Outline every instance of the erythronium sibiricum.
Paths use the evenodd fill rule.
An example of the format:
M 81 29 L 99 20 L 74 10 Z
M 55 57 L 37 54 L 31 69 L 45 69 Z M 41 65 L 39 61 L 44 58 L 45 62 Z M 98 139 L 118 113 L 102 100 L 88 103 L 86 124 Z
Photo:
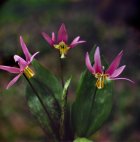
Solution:
M 96 86 L 98 89 L 102 89 L 104 86 L 105 81 L 108 80 L 115 80 L 122 79 L 127 80 L 133 83 L 134 83 L 133 81 L 127 78 L 119 78 L 118 76 L 122 73 L 126 66 L 124 65 L 120 67 L 118 67 L 123 54 L 123 51 L 120 52 L 112 62 L 106 71 L 105 69 L 104 71 L 104 65 L 103 67 L 101 63 L 100 52 L 99 47 L 97 47 L 94 55 L 94 63 L 93 67 L 90 61 L 88 52 L 86 53 L 86 57 L 85 59 L 86 65 L 88 69 L 95 77 L 96 79 L 97 77 Z
M 26 45 L 23 40 L 22 36 L 20 36 L 20 43 L 24 54 L 26 58 L 26 60 L 25 60 L 19 56 L 18 55 L 14 55 L 14 58 L 15 62 L 18 62 L 19 68 L 15 67 L 7 66 L 0 65 L 0 69 L 15 74 L 17 74 L 17 76 L 10 81 L 6 88 L 7 89 L 16 83 L 20 76 L 24 73 L 27 78 L 30 78 L 34 76 L 35 75 L 34 73 L 29 67 L 30 64 L 34 58 L 39 52 L 34 53 L 31 57 L 31 55 L 26 46 Z
M 83 41 L 78 40 L 80 39 L 80 36 L 78 36 L 72 41 L 70 45 L 67 43 L 68 39 L 68 36 L 67 31 L 64 24 L 62 24 L 58 32 L 57 40 L 55 34 L 56 33 L 52 32 L 52 37 L 51 37 L 47 34 L 44 32 L 42 32 L 42 34 L 46 41 L 53 47 L 59 50 L 61 57 L 61 58 L 65 58 L 65 56 L 67 53 L 69 49 L 73 48 L 79 44 L 86 42 L 82 40 Z

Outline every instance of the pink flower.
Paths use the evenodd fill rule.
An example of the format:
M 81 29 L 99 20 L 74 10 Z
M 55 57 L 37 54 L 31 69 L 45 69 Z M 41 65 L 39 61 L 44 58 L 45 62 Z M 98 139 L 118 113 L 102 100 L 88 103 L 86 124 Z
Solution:
M 67 53 L 69 49 L 73 48 L 79 44 L 83 43 L 86 41 L 82 41 L 78 40 L 80 39 L 80 36 L 78 36 L 72 41 L 70 45 L 67 44 L 68 39 L 68 35 L 64 24 L 62 24 L 58 32 L 57 41 L 56 38 L 55 34 L 56 33 L 52 32 L 52 36 L 51 37 L 47 34 L 44 32 L 42 32 L 42 34 L 46 41 L 53 47 L 59 50 L 60 52 L 61 58 L 65 58 L 65 56 Z
M 86 65 L 88 69 L 95 77 L 96 79 L 97 77 L 96 85 L 98 89 L 102 89 L 104 86 L 104 82 L 107 80 L 115 80 L 122 79 L 127 80 L 133 83 L 134 83 L 133 81 L 127 78 L 118 78 L 118 76 L 122 73 L 126 66 L 124 65 L 120 67 L 118 67 L 123 54 L 123 51 L 120 52 L 112 62 L 110 66 L 109 66 L 107 70 L 104 70 L 104 67 L 102 66 L 100 56 L 100 52 L 99 47 L 97 47 L 94 55 L 94 65 L 92 66 L 90 61 L 88 52 L 86 53 L 86 57 L 85 59 Z
M 21 36 L 20 37 L 20 43 L 24 54 L 26 58 L 26 60 L 25 60 L 19 56 L 18 55 L 14 55 L 14 58 L 15 62 L 18 62 L 19 68 L 15 67 L 7 66 L 0 65 L 0 69 L 15 74 L 17 74 L 17 76 L 10 81 L 6 88 L 7 89 L 16 83 L 17 81 L 23 73 L 27 76 L 25 77 L 32 78 L 30 77 L 34 76 L 34 72 L 28 67 L 34 58 L 39 52 L 37 52 L 31 56 L 31 55 L 26 46 L 26 45 L 23 40 Z

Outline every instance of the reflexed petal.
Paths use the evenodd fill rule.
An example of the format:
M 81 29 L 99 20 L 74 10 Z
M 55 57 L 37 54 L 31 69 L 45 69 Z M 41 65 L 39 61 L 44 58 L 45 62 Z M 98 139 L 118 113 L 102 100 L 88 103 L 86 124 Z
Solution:
M 58 32 L 58 42 L 62 42 L 61 41 L 67 42 L 68 38 L 68 35 L 64 24 L 62 24 Z
M 73 48 L 79 44 L 86 42 L 87 41 L 78 41 L 77 43 L 71 44 L 70 43 L 70 48 Z
M 17 75 L 14 79 L 13 79 L 10 81 L 6 88 L 7 89 L 8 89 L 17 82 L 17 81 L 22 74 Z
M 135 82 L 127 78 L 108 78 L 111 80 L 126 80 L 132 83 L 136 83 Z
M 71 42 L 70 47 L 71 48 L 72 48 L 78 45 L 78 44 L 86 42 L 87 41 L 78 41 L 80 37 L 79 35 L 78 37 L 77 37 Z
M 53 46 L 54 42 L 54 41 L 48 36 L 49 35 L 44 32 L 42 32 L 42 34 L 45 40 L 52 46 Z M 53 38 L 54 38 L 54 37 L 53 36 Z
M 24 59 L 17 55 L 14 55 L 14 59 L 16 63 L 17 61 L 21 71 L 25 70 L 24 69 L 28 64 Z
M 0 65 L 0 69 L 3 70 L 8 71 L 6 72 L 14 73 L 15 74 L 20 73 L 20 69 L 15 67 L 6 66 Z
M 113 78 L 114 78 L 120 75 L 123 71 L 126 66 L 124 66 L 126 65 L 122 66 L 115 70 L 111 76 Z
M 29 64 L 31 63 L 34 58 L 39 52 L 35 52 L 37 53 L 34 53 L 31 57 Z
M 108 69 L 107 69 L 106 73 L 110 75 L 112 75 L 115 70 L 116 70 L 120 63 L 121 58 L 123 54 L 123 51 L 121 51 L 112 62 Z
M 20 43 L 24 54 L 26 58 L 26 61 L 30 61 L 31 55 L 26 45 L 23 40 L 22 36 L 20 36 Z
M 77 42 L 80 38 L 80 36 L 78 36 L 75 38 L 74 39 L 71 44 L 73 44 L 77 43 Z
M 88 69 L 91 73 L 95 73 L 95 71 L 91 64 L 89 57 L 88 51 L 86 54 L 85 62 Z
M 102 66 L 101 62 L 100 53 L 99 47 L 97 47 L 94 55 L 94 65 L 95 73 L 102 73 L 103 71 L 102 70 Z

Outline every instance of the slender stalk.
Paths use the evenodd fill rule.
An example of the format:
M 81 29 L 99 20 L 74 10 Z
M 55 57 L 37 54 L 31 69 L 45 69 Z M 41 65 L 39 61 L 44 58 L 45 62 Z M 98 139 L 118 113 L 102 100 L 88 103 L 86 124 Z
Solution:
M 60 133 L 60 138 L 62 142 L 64 139 L 64 137 L 65 133 L 64 135 L 65 127 L 65 106 L 64 108 L 65 104 L 65 100 L 66 99 L 62 98 L 61 111 L 60 124 L 60 131 L 59 129 Z M 60 73 L 61 81 L 63 89 L 64 89 L 64 79 L 63 74 L 64 66 L 63 59 L 60 58 Z
M 64 126 L 65 122 L 65 112 L 64 103 L 61 108 L 61 112 L 60 123 L 60 138 L 63 142 L 64 138 L 64 137 L 65 133 L 64 135 L 65 128 L 65 124 Z
M 67 101 L 68 87 L 65 93 L 63 91 L 64 95 L 63 93 L 64 96 L 62 98 L 61 108 L 61 112 L 60 125 L 60 137 L 63 142 L 65 139 L 65 132 L 66 126 L 65 128 L 66 120 L 66 113 L 67 105 Z
M 61 59 L 60 57 L 60 74 L 62 85 L 63 88 L 64 86 L 64 79 L 63 75 L 64 65 L 64 59 Z
M 38 93 L 30 81 L 26 76 L 27 75 L 23 74 L 25 78 L 29 84 L 35 94 L 40 102 L 44 110 L 48 117 L 50 123 L 53 129 L 53 131 L 57 130 L 58 129 L 54 127 L 56 126 L 54 126 L 52 118 L 50 116 L 48 111 L 43 102 Z M 54 137 L 59 137 L 55 135 L 55 133 L 52 134 L 56 136 Z
M 67 95 L 68 91 L 67 90 L 65 97 L 62 98 L 61 110 L 60 125 L 60 131 L 59 129 L 60 133 L 60 137 L 61 141 L 64 141 L 65 139 L 65 124 L 66 120 L 65 122 L 66 118 L 65 120 L 66 116 L 66 112 L 67 100 Z M 64 88 L 64 59 L 61 59 L 60 57 L 60 74 L 63 90 Z

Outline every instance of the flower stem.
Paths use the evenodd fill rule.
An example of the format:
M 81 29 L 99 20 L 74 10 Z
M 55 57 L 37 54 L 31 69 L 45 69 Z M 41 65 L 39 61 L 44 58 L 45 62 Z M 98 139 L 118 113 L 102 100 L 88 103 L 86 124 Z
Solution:
M 61 110 L 60 125 L 60 131 L 59 129 L 60 133 L 60 137 L 61 141 L 64 141 L 65 139 L 65 130 L 66 116 L 67 101 L 67 98 L 68 90 L 67 90 L 66 94 L 63 98 L 62 96 Z M 63 90 L 64 88 L 64 59 L 61 59 L 60 57 L 60 74 Z
M 62 85 L 63 88 L 64 86 L 64 79 L 63 75 L 64 65 L 64 59 L 61 59 L 60 57 L 60 74 Z
M 65 110 L 64 103 L 61 108 L 61 112 L 60 123 L 60 138 L 63 142 L 64 138 L 64 137 L 65 133 L 64 135 L 65 128 L 65 124 L 64 126 L 65 122 Z
M 66 126 L 65 128 L 66 122 L 66 116 L 67 102 L 67 98 L 68 90 L 67 90 L 65 95 L 62 97 L 61 110 L 60 124 L 60 137 L 63 142 L 65 139 L 65 132 Z
M 48 119 L 52 127 L 53 131 L 57 130 L 57 129 L 53 123 L 53 121 L 46 107 L 43 102 L 38 93 L 30 81 L 26 76 L 27 75 L 23 74 L 25 78 L 29 84 L 35 94 L 40 102 L 44 110 L 48 117 Z M 52 133 L 54 137 L 54 139 L 57 140 L 55 139 L 59 137 L 54 133 Z M 54 136 L 54 135 L 55 135 L 56 136 Z M 58 141 L 56 141 L 56 142 L 57 142 Z

